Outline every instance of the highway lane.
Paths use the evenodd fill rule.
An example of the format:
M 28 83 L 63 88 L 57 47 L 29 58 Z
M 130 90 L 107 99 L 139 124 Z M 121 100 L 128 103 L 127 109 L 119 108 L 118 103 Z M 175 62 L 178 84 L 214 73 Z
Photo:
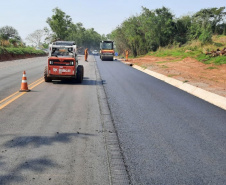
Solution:
M 225 184 L 226 180 L 226 112 L 223 110 L 178 89 L 126 65 L 118 61 L 100 61 L 99 57 L 95 57 L 97 62 L 101 77 L 103 81 L 111 113 L 119 139 L 124 158 L 130 177 L 132 184 L 202 184 Z
M 52 185 L 61 184 L 104 184 L 102 185 L 110 184 L 111 180 L 103 128 L 99 102 L 99 97 L 97 90 L 96 65 L 92 56 L 89 56 L 89 62 L 85 62 L 81 55 L 78 62 L 84 66 L 85 70 L 85 76 L 82 84 L 67 82 L 56 81 L 48 83 L 44 82 L 37 86 L 30 92 L 25 94 L 7 106 L 0 110 L 0 184 L 54 184 Z M 43 72 L 47 57 L 40 57 L 29 59 L 0 63 L 0 100 L 19 90 L 22 76 L 23 69 L 27 72 L 28 83 L 31 83 L 43 76 Z
M 20 87 L 22 79 L 23 71 L 25 70 L 27 74 L 28 84 L 29 84 L 37 80 L 42 77 L 43 77 L 43 73 L 44 71 L 43 66 L 45 66 L 47 62 L 47 57 L 38 57 L 34 58 L 30 58 L 17 60 L 7 61 L 0 62 L 0 100 L 17 91 L 20 90 Z

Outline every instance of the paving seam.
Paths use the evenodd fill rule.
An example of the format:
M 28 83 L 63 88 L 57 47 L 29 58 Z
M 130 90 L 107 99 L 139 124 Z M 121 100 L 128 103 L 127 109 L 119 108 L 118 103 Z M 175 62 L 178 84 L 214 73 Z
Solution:
M 115 128 L 114 122 L 112 116 L 108 102 L 104 86 L 98 69 L 96 59 L 95 62 L 95 68 L 97 83 L 97 91 L 100 108 L 101 117 L 103 129 L 103 134 L 106 146 L 105 147 L 105 148 L 107 152 L 108 163 L 110 184 L 115 185 L 127 185 L 131 184 L 131 182 L 128 171 L 127 171 L 123 154 L 119 144 L 119 140 L 117 132 Z
M 145 69 L 137 65 L 132 65 L 128 62 L 126 62 L 120 61 L 125 64 L 133 67 L 133 68 L 145 73 L 167 83 L 184 91 L 195 96 L 212 104 L 225 110 L 226 110 L 226 98 L 224 97 L 213 93 L 200 88 L 181 81 L 175 79 L 150 70 L 149 69 Z

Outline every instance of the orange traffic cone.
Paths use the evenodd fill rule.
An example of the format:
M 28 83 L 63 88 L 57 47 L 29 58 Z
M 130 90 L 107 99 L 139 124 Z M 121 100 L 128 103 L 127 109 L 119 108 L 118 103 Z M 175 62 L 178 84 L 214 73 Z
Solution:
M 28 88 L 27 80 L 26 76 L 26 72 L 24 70 L 21 84 L 21 90 L 20 88 L 19 92 L 29 92 L 30 90 Z

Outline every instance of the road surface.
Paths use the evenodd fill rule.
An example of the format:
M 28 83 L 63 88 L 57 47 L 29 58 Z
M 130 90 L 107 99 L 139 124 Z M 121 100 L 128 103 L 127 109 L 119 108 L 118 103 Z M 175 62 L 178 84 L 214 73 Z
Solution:
M 48 83 L 43 82 L 43 72 L 47 57 L 42 57 L 4 62 L 0 62 L 0 175 L 0 184 L 104 184 L 153 184 L 225 184 L 226 180 L 226 112 L 223 110 L 173 87 L 150 76 L 134 69 L 118 61 L 100 61 L 99 57 L 90 55 L 86 63 L 83 56 L 79 56 L 79 63 L 84 65 L 85 71 L 84 80 L 82 84 L 67 82 L 56 81 Z M 28 85 L 32 92 L 22 93 L 14 99 L 9 97 L 20 89 L 23 70 L 27 72 Z M 3 102 L 8 96 L 9 100 Z
M 83 84 L 79 84 L 68 82 L 57 81 L 46 83 L 43 80 L 44 67 L 47 61 L 47 57 L 41 57 L 4 62 L 0 62 L 0 149 L 0 184 L 19 184 L 23 185 L 28 184 L 51 184 L 55 185 L 70 184 L 70 185 L 99 184 L 105 185 L 110 184 L 118 184 L 126 182 L 124 179 L 116 180 L 112 169 L 121 171 L 116 165 L 114 168 L 110 165 L 112 161 L 110 150 L 106 143 L 110 141 L 106 135 L 114 130 L 106 130 L 104 125 L 105 121 L 109 115 L 102 115 L 108 111 L 107 104 L 102 100 L 106 100 L 104 93 L 100 94 L 101 92 L 102 82 L 97 80 L 98 72 L 96 68 L 96 64 L 92 56 L 89 57 L 89 62 L 85 62 L 83 57 L 79 55 L 79 64 L 84 65 L 85 71 Z M 28 87 L 32 88 L 31 92 L 25 93 L 20 93 L 20 98 L 17 94 L 13 101 L 10 95 L 19 92 L 22 76 L 24 70 L 26 70 L 28 83 Z M 115 146 L 115 151 L 119 152 L 117 160 L 121 159 L 117 143 L 110 146 Z M 124 167 L 124 175 L 127 175 Z M 10 103 L 7 104 L 8 99 Z
M 172 86 L 128 66 L 118 61 L 102 61 L 96 56 L 97 62 L 108 100 L 112 116 L 117 132 L 127 168 L 132 184 L 201 184 L 225 184 L 226 180 L 226 111 L 212 105 Z

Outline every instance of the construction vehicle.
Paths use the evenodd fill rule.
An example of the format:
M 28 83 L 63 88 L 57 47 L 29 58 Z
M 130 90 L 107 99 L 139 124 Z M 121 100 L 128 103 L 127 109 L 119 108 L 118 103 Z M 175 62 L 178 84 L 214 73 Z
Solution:
M 69 79 L 73 81 L 77 81 L 78 83 L 82 83 L 84 74 L 84 70 L 83 65 L 78 65 L 77 47 L 76 46 L 74 42 L 70 41 L 56 41 L 49 45 L 49 49 L 48 64 L 45 68 L 44 73 L 44 78 L 45 82 L 49 82 L 53 80 L 58 80 Z
M 100 44 L 100 58 L 103 62 L 105 60 L 109 60 L 113 61 L 114 57 L 114 42 L 112 41 L 101 41 Z

